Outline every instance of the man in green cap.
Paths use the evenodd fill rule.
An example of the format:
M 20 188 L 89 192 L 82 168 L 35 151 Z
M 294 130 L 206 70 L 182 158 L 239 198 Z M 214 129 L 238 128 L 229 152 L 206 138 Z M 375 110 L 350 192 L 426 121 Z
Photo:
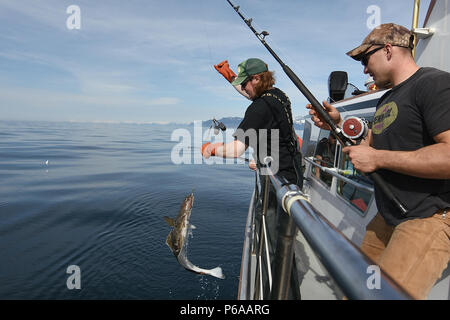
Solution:
M 294 129 L 290 101 L 286 94 L 274 86 L 275 82 L 273 72 L 269 71 L 266 63 L 259 58 L 250 58 L 239 64 L 237 77 L 228 67 L 228 63 L 222 62 L 220 70 L 215 66 L 222 75 L 236 88 L 252 101 L 246 111 L 245 116 L 234 135 L 236 141 L 223 145 L 222 143 L 204 144 L 202 148 L 202 153 L 205 158 L 212 156 L 226 157 L 239 157 L 250 145 L 255 151 L 257 166 L 261 167 L 265 166 L 264 159 L 258 156 L 261 149 L 268 148 L 264 154 L 272 157 L 277 164 L 277 171 L 291 183 L 301 185 L 302 173 L 296 171 L 294 164 L 294 158 L 298 150 L 296 137 Z M 272 152 L 271 147 L 274 143 L 271 140 L 274 130 L 279 134 L 277 152 Z M 253 142 L 245 133 L 251 130 L 256 130 L 257 141 Z M 261 130 L 267 131 L 267 140 L 262 143 L 260 137 Z
M 299 143 L 293 127 L 293 122 L 290 101 L 286 94 L 274 86 L 275 80 L 273 72 L 269 71 L 266 63 L 259 58 L 250 58 L 239 64 L 237 76 L 230 70 L 226 61 L 215 67 L 240 93 L 252 101 L 246 110 L 244 118 L 233 135 L 235 140 L 227 144 L 220 143 L 210 144 L 203 144 L 202 153 L 206 159 L 210 156 L 229 157 L 239 157 L 250 145 L 254 151 L 254 157 L 256 161 L 254 169 L 259 168 L 260 180 L 262 185 L 260 190 L 264 190 L 266 173 L 265 154 L 273 159 L 269 166 L 275 174 L 277 173 L 286 179 L 289 183 L 298 185 L 302 187 L 303 181 Z M 269 188 L 268 207 L 266 214 L 266 221 L 270 254 L 275 252 L 277 236 L 277 224 L 278 220 L 276 195 L 273 188 Z M 300 298 L 298 280 L 295 264 L 294 265 L 291 278 L 294 283 L 291 287 L 289 295 L 293 298 Z M 259 214 L 256 219 L 257 230 L 260 222 Z M 256 139 L 252 139 L 252 132 L 256 133 Z
M 378 88 L 392 88 L 379 99 L 372 129 L 368 136 L 367 142 L 360 145 L 343 148 L 343 152 L 347 154 L 355 168 L 365 173 L 376 171 L 380 174 L 393 192 L 409 210 L 406 216 L 402 215 L 381 190 L 375 184 L 375 196 L 377 207 L 379 212 L 367 226 L 361 249 L 366 254 L 416 299 L 425 299 L 429 291 L 447 266 L 450 256 L 450 79 L 449 73 L 433 68 L 418 68 L 412 55 L 413 37 L 408 29 L 392 23 L 387 23 L 375 28 L 364 40 L 362 44 L 346 54 L 363 64 L 365 74 L 371 74 Z M 324 108 L 337 125 L 342 121 L 339 112 L 332 106 L 324 101 Z M 306 105 L 316 125 L 324 129 L 330 129 L 311 106 Z

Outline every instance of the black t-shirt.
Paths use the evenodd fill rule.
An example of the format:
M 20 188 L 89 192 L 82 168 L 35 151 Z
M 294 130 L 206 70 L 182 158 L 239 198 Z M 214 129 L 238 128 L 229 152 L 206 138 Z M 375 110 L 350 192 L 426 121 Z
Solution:
M 285 177 L 290 183 L 296 183 L 296 177 L 294 168 L 292 155 L 289 151 L 292 128 L 289 124 L 286 117 L 283 105 L 277 99 L 272 96 L 263 96 L 256 98 L 246 110 L 244 118 L 237 129 L 249 133 L 253 129 L 255 130 L 257 139 L 253 139 L 246 135 L 238 134 L 238 130 L 232 135 L 236 138 L 254 149 L 254 158 L 258 160 L 259 164 L 263 164 L 264 157 L 260 158 L 261 154 L 271 156 L 276 161 L 278 161 L 279 173 Z M 288 101 L 286 96 L 279 88 L 274 88 L 264 92 L 274 95 L 284 102 Z M 279 138 L 277 151 L 275 147 L 276 143 L 271 141 L 275 134 L 273 129 L 277 129 Z M 267 139 L 263 138 L 267 131 Z
M 420 68 L 415 74 L 383 95 L 379 100 L 372 127 L 373 147 L 377 149 L 397 151 L 413 151 L 435 143 L 434 136 L 450 129 L 450 73 L 431 68 Z M 396 225 L 406 220 L 419 217 L 424 218 L 433 215 L 437 210 L 450 207 L 450 180 L 430 179 L 420 178 L 402 174 L 387 170 L 379 170 L 380 174 L 391 188 L 393 192 L 408 209 L 409 212 L 405 218 L 379 188 L 375 187 L 375 196 L 378 209 L 389 224 Z

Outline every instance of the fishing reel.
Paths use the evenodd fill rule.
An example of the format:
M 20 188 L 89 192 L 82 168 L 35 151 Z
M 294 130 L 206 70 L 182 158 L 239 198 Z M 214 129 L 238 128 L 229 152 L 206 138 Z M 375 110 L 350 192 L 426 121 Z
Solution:
M 351 117 L 346 118 L 342 124 L 342 132 L 344 136 L 350 139 L 355 140 L 360 140 L 364 139 L 367 135 L 369 130 L 368 121 L 365 119 L 360 118 L 353 116 L 349 116 Z
M 212 122 L 213 122 L 209 128 L 209 129 L 214 128 L 214 134 L 217 135 L 219 134 L 219 130 L 224 131 L 226 131 L 226 127 L 223 123 L 219 121 L 214 118 L 213 117 Z

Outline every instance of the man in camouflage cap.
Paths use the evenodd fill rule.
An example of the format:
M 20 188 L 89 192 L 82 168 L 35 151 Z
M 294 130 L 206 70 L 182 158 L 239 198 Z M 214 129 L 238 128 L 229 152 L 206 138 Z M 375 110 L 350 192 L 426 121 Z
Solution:
M 380 189 L 378 185 L 374 185 L 375 197 L 378 213 L 367 226 L 361 249 L 368 256 L 416 299 L 425 299 L 428 293 L 447 266 L 450 256 L 450 73 L 433 68 L 417 66 L 412 55 L 413 39 L 410 31 L 403 27 L 389 22 L 376 28 L 364 39 L 363 43 L 346 54 L 363 64 L 365 74 L 370 74 L 379 88 L 391 88 L 379 99 L 371 130 L 365 141 L 359 145 L 344 147 L 341 151 L 347 154 L 355 169 L 367 173 L 377 171 L 395 195 L 409 211 L 403 216 Z M 343 120 L 336 108 L 324 102 L 325 109 L 337 125 Z M 306 105 L 316 125 L 324 129 L 330 129 L 311 106 Z
M 362 44 L 347 53 L 350 57 L 361 62 L 364 67 L 364 73 L 372 76 L 378 88 L 386 88 L 391 86 L 395 83 L 399 83 L 415 72 L 418 68 L 414 61 L 411 53 L 414 46 L 414 37 L 408 29 L 402 26 L 391 23 L 387 23 L 379 26 L 372 30 L 368 36 L 363 40 Z M 388 64 L 373 63 L 369 65 L 369 60 L 376 60 L 377 58 L 371 59 L 369 58 L 379 51 L 384 51 Z M 401 70 L 401 68 L 397 68 L 400 64 L 405 65 L 408 70 Z M 381 57 L 381 52 L 375 55 Z
M 413 49 L 414 45 L 414 37 L 408 29 L 402 26 L 391 23 L 386 23 L 388 24 L 383 24 L 373 29 L 371 33 L 364 39 L 361 45 L 350 51 L 346 53 L 348 55 L 356 60 L 360 61 L 364 57 L 364 53 L 366 53 L 368 48 L 374 45 L 384 45 L 389 43 L 393 46 L 397 46 L 406 48 Z

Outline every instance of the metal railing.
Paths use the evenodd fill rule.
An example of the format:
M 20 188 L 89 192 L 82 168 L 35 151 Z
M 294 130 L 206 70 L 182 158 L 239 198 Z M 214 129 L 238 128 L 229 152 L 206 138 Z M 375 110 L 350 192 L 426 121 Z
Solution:
M 256 258 L 257 256 L 256 276 L 254 297 L 260 300 L 264 299 L 264 280 L 267 279 L 269 288 L 269 292 L 272 288 L 272 274 L 268 244 L 267 229 L 266 218 L 268 206 L 269 180 L 267 176 L 264 186 L 262 202 L 262 206 L 261 219 L 259 225 L 259 231 L 256 236 L 254 244 L 255 251 L 257 248 Z M 267 270 L 264 277 L 264 271 L 262 270 Z
M 267 298 L 264 294 L 267 285 L 269 293 L 272 288 L 272 273 L 270 255 L 268 244 L 266 216 L 268 208 L 268 197 L 270 182 L 266 175 L 262 197 L 260 197 L 256 186 L 253 193 L 246 222 L 245 235 L 241 267 L 241 277 L 239 287 L 238 299 L 246 300 L 251 299 L 263 300 Z M 260 216 L 256 227 L 256 221 L 258 217 L 256 217 L 257 208 L 261 208 L 259 212 Z
M 304 160 L 323 171 L 337 178 L 338 179 L 343 181 L 354 186 L 358 189 L 364 190 L 373 193 L 374 191 L 373 187 L 368 186 L 357 182 L 348 178 L 341 174 L 339 173 L 345 170 L 343 170 L 336 168 L 331 168 L 322 166 L 314 161 L 314 159 L 308 158 L 305 157 Z
M 253 287 L 251 267 L 252 249 L 252 244 L 254 241 L 254 224 L 255 204 L 255 200 L 257 197 L 257 189 L 255 188 L 253 192 L 251 200 L 247 217 L 245 229 L 243 251 L 242 256 L 239 287 L 238 290 L 238 300 L 249 300 L 251 295 L 250 292 L 254 291 Z
M 252 261 L 261 261 L 263 249 L 256 251 L 250 244 L 254 243 L 255 238 L 264 239 L 264 230 L 259 230 L 259 233 L 251 232 L 251 224 L 256 214 L 255 207 L 251 205 L 247 222 L 241 273 L 241 282 L 239 288 L 239 299 L 259 299 L 263 298 L 280 299 L 287 299 L 289 290 L 292 267 L 296 227 L 300 231 L 322 264 L 346 297 L 350 299 L 389 300 L 395 300 L 412 299 L 409 295 L 388 276 L 381 271 L 379 275 L 379 283 L 376 288 L 370 287 L 368 283 L 374 263 L 366 256 L 319 212 L 314 207 L 296 185 L 290 184 L 283 178 L 270 173 L 266 178 L 276 191 L 278 203 L 283 209 L 280 214 L 284 216 L 284 222 L 279 223 L 277 246 L 273 261 L 272 280 L 270 289 L 270 296 L 263 296 L 261 288 L 257 291 L 253 289 L 251 279 L 259 281 L 253 285 L 255 289 L 262 284 L 260 270 L 251 267 Z M 266 257 L 268 265 L 270 265 L 270 259 Z M 251 202 L 254 203 L 255 192 Z M 267 192 L 262 193 L 267 197 Z

